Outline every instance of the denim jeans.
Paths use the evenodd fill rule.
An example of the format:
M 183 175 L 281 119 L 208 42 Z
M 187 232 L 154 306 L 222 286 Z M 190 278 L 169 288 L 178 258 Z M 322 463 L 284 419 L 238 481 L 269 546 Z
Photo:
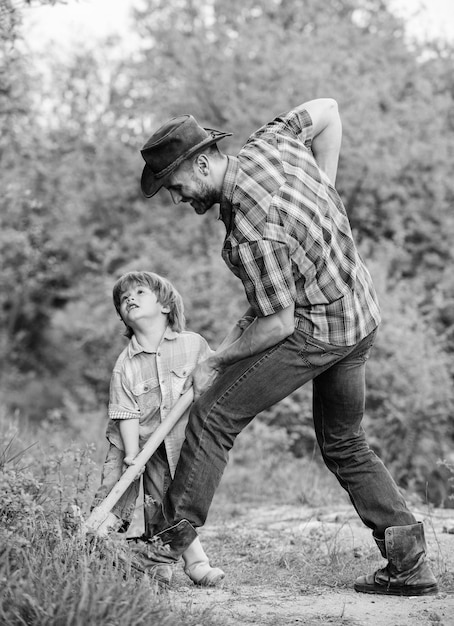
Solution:
M 371 529 L 376 538 L 382 538 L 386 527 L 413 524 L 417 521 L 408 509 L 393 479 L 381 461 L 369 447 L 361 424 L 365 405 L 365 367 L 377 330 L 354 346 L 342 347 L 329 345 L 315 339 L 296 329 L 292 335 L 270 349 L 229 366 L 192 407 L 185 438 L 175 476 L 166 494 L 158 526 L 166 527 L 186 518 L 195 526 L 204 525 L 211 502 L 228 460 L 228 454 L 237 436 L 257 414 L 285 397 L 309 381 L 313 380 L 313 418 L 317 440 L 326 465 L 347 492 L 360 518 Z
M 161 444 L 158 449 L 147 463 L 143 475 L 144 512 L 145 534 L 151 538 L 157 530 L 153 525 L 153 520 L 161 509 L 163 497 L 171 481 L 170 470 L 164 444 Z M 116 484 L 124 471 L 123 461 L 125 452 L 114 445 L 110 443 L 102 471 L 101 483 L 96 492 L 91 509 L 100 504 Z M 127 531 L 132 519 L 140 489 L 140 479 L 137 479 L 130 485 L 112 508 L 112 512 L 123 521 L 122 529 Z

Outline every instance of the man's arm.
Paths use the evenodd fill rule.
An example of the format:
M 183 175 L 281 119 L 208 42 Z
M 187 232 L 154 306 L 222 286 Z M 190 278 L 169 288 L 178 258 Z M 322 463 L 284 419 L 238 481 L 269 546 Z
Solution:
M 235 324 L 231 329 L 217 349 L 216 352 L 220 352 L 222 350 L 226 348 L 236 341 L 243 333 L 246 328 L 254 321 L 256 317 L 251 307 L 250 306 L 246 312 L 243 315 Z
M 335 185 L 342 137 L 342 126 L 337 103 L 334 99 L 328 98 L 323 98 L 306 102 L 300 106 L 297 110 L 304 109 L 308 112 L 312 120 L 313 128 L 312 151 L 318 165 L 328 176 L 333 186 Z
M 261 352 L 283 340 L 294 332 L 294 304 L 276 313 L 265 317 L 257 317 L 243 330 L 238 338 L 231 343 L 226 344 L 225 339 L 215 353 L 197 365 L 184 387 L 189 387 L 192 382 L 195 400 L 212 384 L 219 373 L 227 366 L 240 360 Z

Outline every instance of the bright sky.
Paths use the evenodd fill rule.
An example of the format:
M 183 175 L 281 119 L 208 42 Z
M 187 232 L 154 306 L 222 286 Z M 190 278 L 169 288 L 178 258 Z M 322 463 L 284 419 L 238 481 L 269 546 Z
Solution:
M 397 15 L 407 19 L 409 30 L 412 33 L 423 36 L 428 35 L 447 40 L 454 44 L 454 0 L 390 0 L 390 4 L 394 9 Z M 415 15 L 421 7 L 424 11 L 419 15 Z
M 73 41 L 79 41 L 108 34 L 117 34 L 124 35 L 128 33 L 129 11 L 140 0 L 66 0 L 66 4 L 59 4 L 55 6 L 37 6 L 23 9 L 24 31 L 32 49 L 40 48 L 44 42 L 54 41 L 61 45 L 69 45 Z M 410 32 L 423 35 L 428 34 L 454 42 L 454 0 L 390 0 L 397 14 L 407 18 Z M 419 7 L 424 7 L 425 13 L 423 17 L 414 17 Z M 128 46 L 128 39 L 132 45 L 130 29 L 124 45 Z
M 137 0 L 65 0 L 65 4 L 58 4 L 54 6 L 45 6 L 33 5 L 22 10 L 24 32 L 31 49 L 40 49 L 52 42 L 58 43 L 59 47 L 69 50 L 72 43 L 117 34 L 123 36 L 127 35 L 131 32 L 129 14 L 133 6 L 137 5 Z

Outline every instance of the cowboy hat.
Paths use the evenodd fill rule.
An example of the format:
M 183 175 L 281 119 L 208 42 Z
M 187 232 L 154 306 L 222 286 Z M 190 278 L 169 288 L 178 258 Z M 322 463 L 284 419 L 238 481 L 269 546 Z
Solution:
M 192 115 L 185 114 L 171 119 L 158 129 L 149 139 L 140 151 L 146 163 L 142 173 L 141 182 L 141 189 L 146 198 L 153 197 L 165 183 L 165 179 L 178 168 L 182 162 L 201 150 L 232 134 L 201 127 Z

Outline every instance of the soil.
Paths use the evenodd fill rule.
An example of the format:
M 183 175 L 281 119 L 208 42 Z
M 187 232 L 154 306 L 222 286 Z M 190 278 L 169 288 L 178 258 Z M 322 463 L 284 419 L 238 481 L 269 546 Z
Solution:
M 209 522 L 200 532 L 201 540 L 211 555 L 221 556 L 226 576 L 220 587 L 207 589 L 195 587 L 178 567 L 169 595 L 169 600 L 176 610 L 206 609 L 211 618 L 210 623 L 225 626 L 245 626 L 251 624 L 262 626 L 304 625 L 309 626 L 331 624 L 341 626 L 454 626 L 454 510 L 415 511 L 417 518 L 425 523 L 426 538 L 431 565 L 439 579 L 440 593 L 435 596 L 413 597 L 393 597 L 356 593 L 352 586 L 356 575 L 371 571 L 383 565 L 384 561 L 371 562 L 370 554 L 378 553 L 369 530 L 363 526 L 350 506 L 334 511 L 293 506 L 259 508 L 235 515 L 233 519 Z M 265 553 L 255 553 L 255 563 L 247 549 L 242 552 L 248 563 L 242 565 L 242 575 L 238 575 L 239 562 L 237 553 L 242 537 L 267 536 L 267 546 L 300 536 L 315 538 L 322 550 L 327 543 L 322 539 L 335 537 L 344 555 L 350 554 L 350 562 L 358 563 L 358 573 L 353 566 L 350 572 L 344 569 L 348 559 L 344 559 L 343 583 L 338 586 L 334 584 L 296 584 L 291 562 L 288 568 L 288 584 L 277 583 L 274 575 L 255 576 L 256 563 L 266 557 Z M 219 555 L 221 540 L 225 552 Z

